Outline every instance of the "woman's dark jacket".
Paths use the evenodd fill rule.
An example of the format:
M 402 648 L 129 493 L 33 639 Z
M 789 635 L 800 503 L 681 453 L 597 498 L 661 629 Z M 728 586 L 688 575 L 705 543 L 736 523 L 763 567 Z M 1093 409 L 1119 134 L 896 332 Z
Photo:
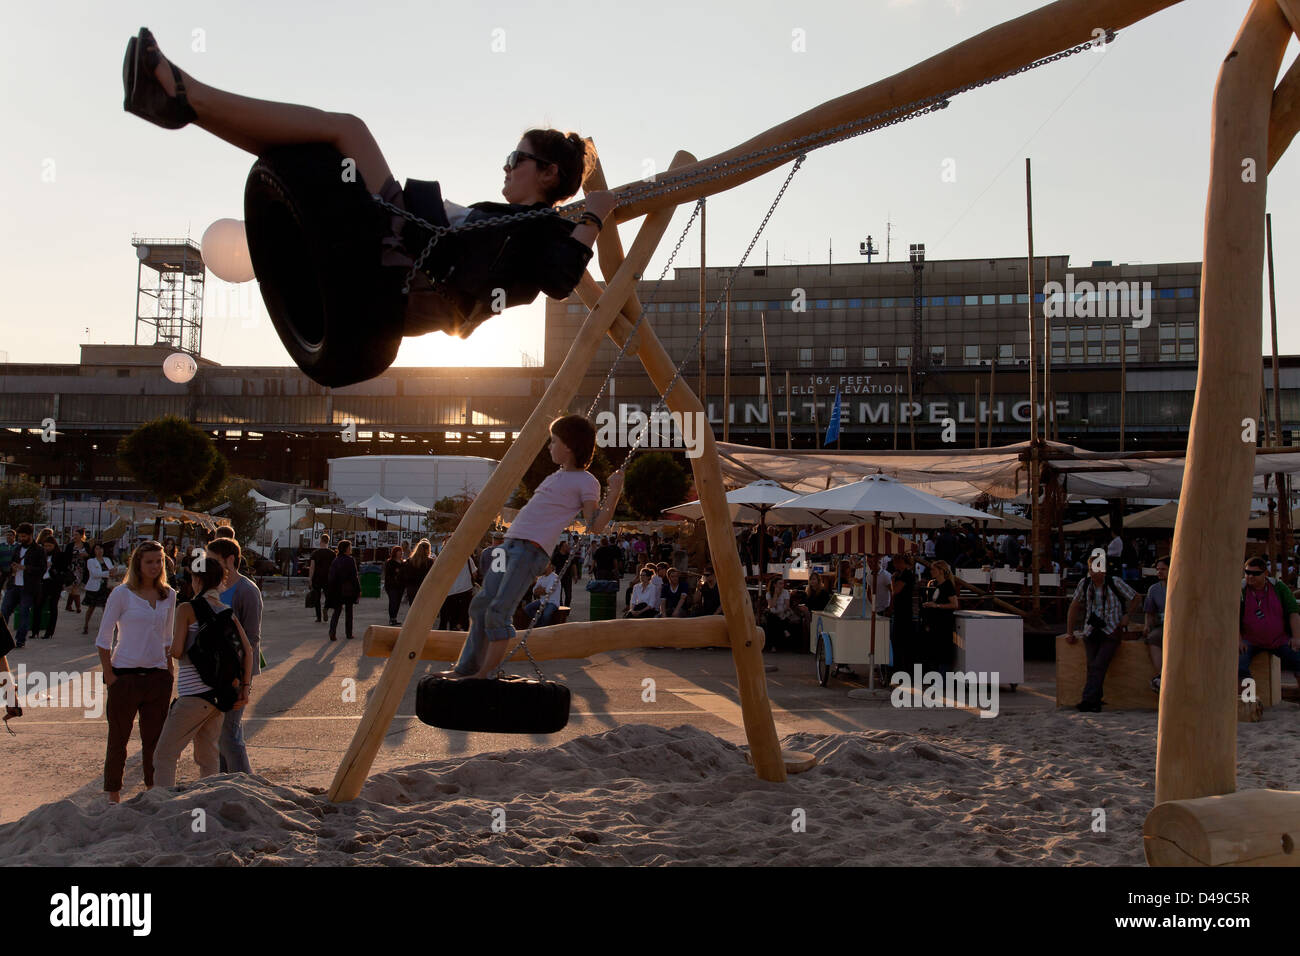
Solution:
M 326 592 L 326 606 L 332 608 L 350 604 L 356 604 L 360 595 L 360 583 L 358 567 L 351 554 L 336 556 L 330 565 Z

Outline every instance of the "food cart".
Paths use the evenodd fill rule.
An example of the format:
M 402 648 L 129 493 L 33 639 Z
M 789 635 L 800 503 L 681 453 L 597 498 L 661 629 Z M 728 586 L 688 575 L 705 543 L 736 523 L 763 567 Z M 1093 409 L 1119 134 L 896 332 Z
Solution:
M 860 665 L 871 666 L 873 661 L 871 643 L 873 617 L 869 614 L 864 617 L 861 595 L 833 594 L 824 611 L 813 611 L 810 632 L 810 652 L 816 655 L 816 672 L 819 683 L 825 687 L 838 670 Z M 874 662 L 890 661 L 890 619 L 877 615 L 874 619 L 875 631 Z

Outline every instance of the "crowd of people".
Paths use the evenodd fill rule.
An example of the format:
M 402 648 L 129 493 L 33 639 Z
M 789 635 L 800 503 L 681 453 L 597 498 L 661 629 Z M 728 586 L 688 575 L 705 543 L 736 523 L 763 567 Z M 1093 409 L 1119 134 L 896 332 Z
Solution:
M 109 801 L 120 802 L 129 739 L 138 721 L 145 787 L 173 784 L 180 752 L 193 741 L 195 760 L 204 776 L 221 772 L 252 772 L 240 721 L 261 665 L 262 594 L 254 581 L 240 573 L 242 551 L 229 528 L 219 528 L 197 558 L 181 560 L 174 542 L 141 541 L 120 565 L 108 556 L 102 543 L 88 541 L 83 529 L 76 529 L 61 548 L 53 530 L 22 523 L 7 533 L 0 554 L 0 578 L 5 592 L 0 608 L 0 637 L 16 651 L 26 646 L 29 635 L 49 640 L 55 632 L 61 599 L 65 611 L 85 614 L 81 634 L 87 634 L 95 609 L 103 609 L 94 641 L 103 673 L 107 735 L 103 779 Z M 228 687 L 206 684 L 189 658 L 199 634 L 208 619 L 225 620 L 241 642 L 240 677 Z M 0 653 L 0 669 L 7 683 L 12 679 L 8 657 Z M 21 714 L 21 707 L 7 704 L 7 717 Z

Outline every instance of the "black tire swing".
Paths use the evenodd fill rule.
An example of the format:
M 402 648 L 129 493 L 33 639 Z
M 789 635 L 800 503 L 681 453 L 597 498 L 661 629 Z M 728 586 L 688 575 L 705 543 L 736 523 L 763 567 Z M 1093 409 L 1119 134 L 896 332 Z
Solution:
M 406 301 L 401 270 L 381 267 L 381 241 L 390 231 L 391 219 L 359 180 L 343 181 L 343 155 L 332 145 L 321 143 L 278 147 L 259 157 L 248 175 L 244 198 L 246 229 L 251 260 L 269 316 L 289 355 L 303 372 L 321 385 L 336 387 L 371 379 L 392 365 L 403 337 Z

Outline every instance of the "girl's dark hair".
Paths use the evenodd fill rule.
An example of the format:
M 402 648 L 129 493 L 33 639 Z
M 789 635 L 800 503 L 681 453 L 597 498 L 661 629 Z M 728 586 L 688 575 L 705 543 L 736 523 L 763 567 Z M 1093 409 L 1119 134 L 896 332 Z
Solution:
M 337 550 L 339 554 L 344 555 L 350 553 L 352 546 L 351 540 L 343 539 L 338 542 Z
M 546 195 L 547 202 L 553 204 L 576 194 L 596 165 L 597 155 L 594 145 L 574 132 L 565 133 L 555 129 L 529 129 L 521 138 L 527 139 L 535 153 L 558 166 L 558 182 Z
M 585 471 L 590 465 L 594 454 L 596 434 L 595 428 L 590 421 L 579 415 L 569 415 L 552 421 L 549 431 L 562 441 L 572 452 L 576 466 Z
M 201 569 L 193 572 L 193 579 L 198 585 L 195 591 L 195 598 L 199 597 L 206 591 L 219 587 L 224 577 L 224 570 L 221 564 L 215 561 L 203 561 L 199 563 Z
M 394 560 L 398 558 L 399 554 L 404 554 L 404 548 L 400 545 L 390 547 L 389 558 L 390 560 Z

